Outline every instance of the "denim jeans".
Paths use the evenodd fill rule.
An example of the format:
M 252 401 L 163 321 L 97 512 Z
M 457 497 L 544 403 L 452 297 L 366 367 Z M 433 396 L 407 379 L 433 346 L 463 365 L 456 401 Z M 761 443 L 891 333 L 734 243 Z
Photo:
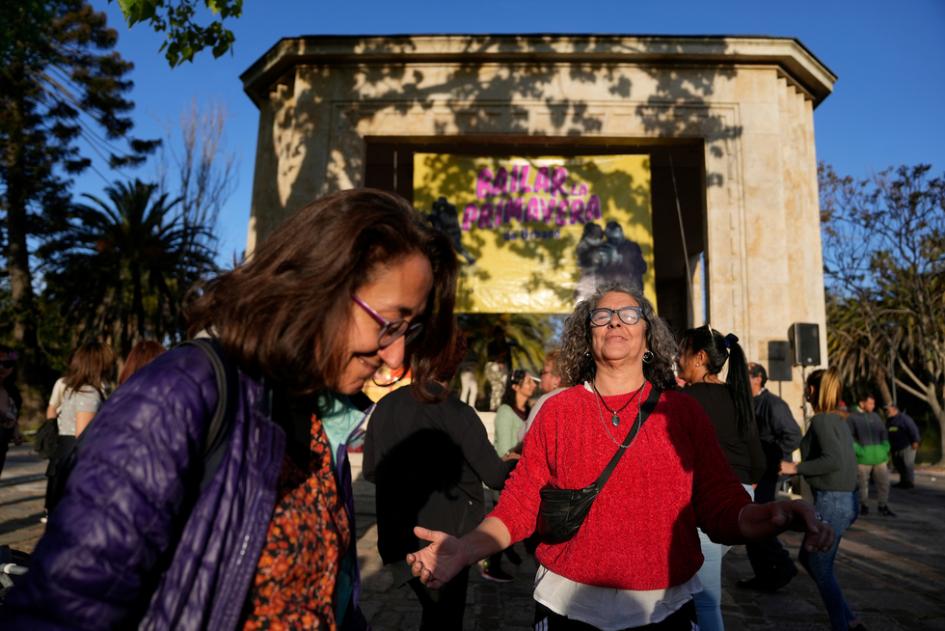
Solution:
M 704 562 L 697 574 L 699 579 L 702 584 L 703 590 L 692 595 L 696 608 L 698 623 L 700 631 L 724 631 L 724 625 L 720 609 L 721 591 L 721 572 L 722 558 L 729 551 L 730 546 L 714 543 L 700 528 L 699 533 L 702 554 L 704 558 Z M 752 498 L 754 494 L 751 485 L 742 484 Z
M 834 573 L 834 562 L 842 535 L 856 519 L 859 511 L 858 499 L 855 491 L 822 491 L 814 490 L 814 504 L 816 509 L 835 531 L 835 539 L 831 549 L 821 552 L 809 552 L 803 547 L 799 555 L 799 560 L 816 584 L 829 615 L 831 627 L 834 631 L 847 631 L 850 623 L 855 618 L 846 601 Z

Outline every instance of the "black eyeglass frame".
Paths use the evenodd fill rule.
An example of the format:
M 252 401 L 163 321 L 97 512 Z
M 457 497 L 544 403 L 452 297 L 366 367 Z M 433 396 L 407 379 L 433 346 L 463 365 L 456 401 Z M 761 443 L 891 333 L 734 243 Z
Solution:
M 617 314 L 619 320 L 624 324 L 631 326 L 636 324 L 640 321 L 645 319 L 642 307 L 629 305 L 615 309 L 600 307 L 591 310 L 588 320 L 591 327 L 600 327 L 609 325 L 612 322 L 614 314 Z M 607 314 L 606 320 L 597 316 L 601 316 Z M 626 314 L 633 314 L 632 316 Z

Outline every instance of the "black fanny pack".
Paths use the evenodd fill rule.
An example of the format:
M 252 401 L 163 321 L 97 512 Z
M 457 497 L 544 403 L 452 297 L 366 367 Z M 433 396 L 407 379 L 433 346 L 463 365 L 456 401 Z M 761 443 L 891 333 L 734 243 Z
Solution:
M 595 499 L 625 452 L 656 405 L 661 392 L 654 384 L 646 401 L 641 405 L 637 420 L 631 427 L 625 439 L 597 480 L 589 486 L 579 489 L 562 489 L 547 485 L 539 491 L 541 500 L 536 531 L 543 542 L 555 544 L 570 540 L 579 530 Z

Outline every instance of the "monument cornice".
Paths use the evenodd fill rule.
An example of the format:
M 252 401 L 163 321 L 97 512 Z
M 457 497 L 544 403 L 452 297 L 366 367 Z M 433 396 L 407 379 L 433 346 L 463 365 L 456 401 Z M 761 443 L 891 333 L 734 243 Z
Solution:
M 542 34 L 514 35 L 431 35 L 354 36 L 323 35 L 284 38 L 277 42 L 241 75 L 245 91 L 258 106 L 265 101 L 272 85 L 291 69 L 298 66 L 450 63 L 479 65 L 499 63 L 510 64 L 620 64 L 657 67 L 674 66 L 739 66 L 752 65 L 775 66 L 787 80 L 811 99 L 815 107 L 830 94 L 838 77 L 795 38 L 751 36 L 653 36 Z

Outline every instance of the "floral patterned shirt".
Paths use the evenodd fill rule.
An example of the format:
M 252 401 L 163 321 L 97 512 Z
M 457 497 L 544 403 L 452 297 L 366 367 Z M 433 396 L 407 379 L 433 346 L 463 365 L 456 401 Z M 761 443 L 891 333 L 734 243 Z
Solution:
M 311 452 L 307 468 L 300 468 L 287 454 L 284 459 L 277 490 L 277 499 L 264 547 L 257 566 L 257 571 L 246 605 L 245 630 L 318 629 L 336 629 L 333 599 L 336 582 L 344 554 L 351 542 L 351 530 L 348 516 L 339 495 L 332 465 L 331 449 L 320 420 L 313 415 L 311 426 Z

